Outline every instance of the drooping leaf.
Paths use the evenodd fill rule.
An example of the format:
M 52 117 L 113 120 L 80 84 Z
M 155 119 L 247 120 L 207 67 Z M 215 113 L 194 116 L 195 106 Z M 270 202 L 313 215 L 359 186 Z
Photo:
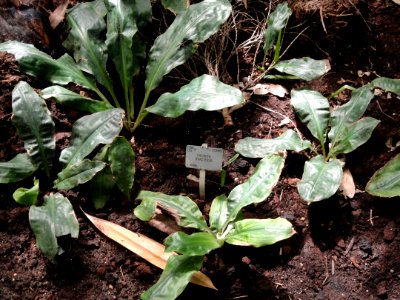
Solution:
M 53 97 L 56 101 L 58 103 L 68 107 L 74 108 L 74 109 L 86 112 L 91 113 L 107 110 L 113 108 L 109 103 L 103 101 L 95 100 L 85 96 L 82 96 L 63 87 L 59 86 L 51 86 L 44 89 L 40 92 L 40 96 L 46 99 Z
M 0 44 L 0 51 L 5 51 L 14 55 L 22 71 L 30 75 L 40 77 L 41 79 L 51 81 L 52 83 L 64 85 L 72 82 L 95 91 L 96 87 L 94 81 L 85 76 L 81 70 L 77 66 L 72 58 L 67 54 L 64 55 L 56 60 L 49 55 L 39 50 L 32 45 L 16 41 L 9 41 Z
M 26 153 L 19 153 L 14 158 L 7 162 L 0 162 L 0 184 L 5 184 L 17 182 L 22 180 L 30 176 L 37 170 L 37 166 L 33 164 L 28 154 Z
M 297 115 L 301 121 L 301 122 L 305 124 L 310 131 L 313 136 L 318 139 L 322 146 L 325 141 L 325 132 L 327 128 L 330 114 L 329 111 L 329 104 L 327 99 L 323 95 L 316 91 L 312 90 L 292 90 L 291 95 L 291 103 L 294 108 Z
M 30 189 L 24 188 L 18 188 L 13 194 L 13 199 L 18 203 L 24 205 L 36 205 L 38 196 L 39 194 L 39 180 L 35 178 L 33 187 L 29 188 Z
M 188 110 L 195 111 L 202 109 L 209 111 L 213 111 L 236 105 L 244 102 L 244 98 L 240 90 L 219 81 L 216 77 L 206 74 L 196 78 L 175 93 L 164 93 L 155 104 L 147 108 L 149 112 L 166 117 L 176 118 Z
M 166 267 L 157 283 L 141 295 L 141 299 L 145 300 L 166 299 L 176 299 L 183 291 L 186 287 L 194 273 L 200 270 L 203 262 L 203 256 L 172 255 L 168 260 Z
M 139 29 L 145 29 L 152 24 L 152 17 L 153 16 L 152 12 L 152 8 L 151 1 L 149 0 L 134 0 L 133 2 L 136 22 Z
M 115 185 L 115 183 L 110 167 L 106 166 L 105 168 L 96 174 L 90 182 L 90 197 L 96 209 L 100 209 L 103 208 L 111 196 L 111 193 Z
M 168 9 L 174 13 L 177 14 L 179 14 L 183 12 L 187 9 L 188 5 L 188 0 L 162 0 L 161 2 L 164 8 Z
M 59 173 L 57 179 L 54 183 L 54 187 L 60 190 L 68 190 L 73 188 L 81 184 L 85 183 L 89 181 L 99 172 L 107 165 L 103 162 L 99 161 L 92 161 L 88 159 L 83 159 L 85 160 L 80 161 L 75 164 L 70 164 Z
M 334 194 L 335 194 L 339 187 L 342 179 L 343 171 L 339 160 L 333 159 L 327 163 L 322 155 L 314 157 L 305 163 L 304 169 L 301 181 L 298 183 L 297 188 L 300 195 L 306 202 L 314 202 L 329 198 Z
M 235 245 L 260 247 L 273 244 L 277 242 L 291 237 L 295 232 L 291 223 L 286 219 L 278 217 L 274 219 L 245 219 L 234 223 L 234 228 L 230 231 L 226 237 L 226 242 Z
M 61 254 L 63 251 L 57 242 L 57 237 L 69 235 L 74 238 L 77 238 L 79 234 L 79 224 L 74 212 L 73 208 L 69 200 L 60 194 L 56 193 L 44 197 L 44 205 L 39 207 L 35 206 L 31 206 L 29 212 L 29 218 L 30 226 L 35 234 L 37 247 L 42 251 L 47 258 L 54 262 L 56 254 Z
M 181 254 L 191 256 L 195 256 L 204 255 L 215 249 L 219 248 L 223 245 L 218 242 L 214 235 L 210 233 L 206 232 L 196 232 L 189 235 L 183 232 L 179 231 L 171 235 L 165 239 L 164 243 L 166 247 L 165 251 L 168 252 L 174 251 Z
M 270 154 L 278 153 L 282 151 L 291 150 L 298 152 L 311 147 L 311 143 L 306 140 L 302 140 L 295 131 L 289 129 L 277 138 L 269 139 L 262 139 L 249 137 L 239 140 L 235 147 L 235 151 L 241 154 L 242 156 L 252 158 L 262 158 Z
M 89 154 L 100 144 L 110 144 L 119 133 L 122 128 L 122 120 L 124 116 L 124 110 L 116 108 L 91 114 L 80 118 L 73 124 L 70 146 L 66 148 L 62 151 L 59 159 L 61 163 L 70 164 L 74 164 L 80 161 Z
M 330 65 L 329 60 L 325 59 L 321 60 L 315 60 L 308 57 L 304 57 L 299 59 L 294 59 L 279 61 L 273 68 L 283 73 L 289 74 L 295 76 L 300 79 L 308 81 L 316 79 L 327 73 L 331 69 Z
M 334 158 L 337 154 L 344 153 L 348 153 L 353 151 L 360 146 L 369 140 L 373 131 L 380 121 L 375 119 L 371 117 L 365 117 L 355 122 L 355 123 L 344 126 L 343 128 L 335 139 L 335 144 L 332 145 L 331 154 Z
M 390 92 L 400 95 L 400 79 L 395 79 L 383 77 L 381 77 L 374 79 L 371 83 L 371 84 L 373 87 L 377 87 L 387 92 Z
M 218 233 L 222 229 L 229 216 L 228 213 L 228 209 L 227 205 L 228 203 L 228 198 L 223 194 L 214 199 L 212 202 L 209 214 L 209 220 L 210 228 L 215 229 Z
M 142 201 L 139 207 L 144 204 L 147 208 L 155 206 L 149 206 L 146 202 L 155 202 L 159 206 L 164 209 L 173 214 L 179 216 L 179 220 L 178 224 L 181 226 L 195 228 L 200 230 L 207 231 L 208 227 L 206 222 L 201 212 L 195 202 L 188 197 L 179 195 L 173 196 L 167 195 L 162 193 L 147 191 L 141 191 L 138 195 L 136 199 Z M 142 215 L 139 214 L 140 210 L 136 210 L 136 207 L 134 212 L 137 217 L 142 220 L 147 221 L 149 219 L 144 219 Z
M 199 3 L 190 5 L 187 10 L 177 16 L 175 20 L 163 34 L 157 37 L 149 53 L 149 61 L 146 70 L 146 81 L 145 86 L 147 94 L 158 86 L 161 81 L 163 76 L 167 74 L 176 67 L 184 63 L 189 56 L 195 51 L 196 43 L 202 43 L 218 30 L 221 24 L 225 23 L 231 12 L 231 4 L 226 0 L 205 0 Z
M 272 48 L 277 38 L 278 34 L 286 25 L 292 13 L 292 11 L 286 2 L 282 3 L 279 3 L 274 11 L 269 15 L 266 29 L 264 32 L 264 46 L 263 48 L 265 53 Z
M 229 221 L 234 221 L 242 208 L 248 205 L 258 203 L 264 201 L 270 194 L 273 188 L 277 183 L 284 165 L 285 157 L 282 155 L 269 155 L 262 159 L 257 165 L 252 175 L 248 179 L 247 181 L 235 187 L 228 196 L 228 207 Z
M 99 83 L 101 83 L 112 94 L 114 94 L 113 85 L 111 80 L 106 70 L 107 54 L 103 36 L 106 26 L 104 19 L 107 13 L 103 0 L 97 0 L 92 2 L 80 3 L 68 10 L 66 20 L 70 27 L 69 35 L 62 45 L 72 52 L 75 60 L 82 70 L 93 75 Z
M 400 154 L 398 154 L 381 168 L 377 171 L 376 171 L 367 184 L 366 189 L 367 192 L 372 195 L 382 197 L 393 197 L 400 196 Z
M 19 135 L 24 142 L 24 146 L 33 163 L 37 166 L 44 170 L 49 178 L 52 165 L 52 161 L 55 154 L 55 139 L 54 135 L 55 131 L 55 125 L 52 119 L 51 114 L 46 105 L 45 101 L 40 97 L 36 93 L 29 85 L 28 83 L 21 81 L 13 88 L 12 97 L 13 122 L 17 128 Z
M 104 234 L 108 237 L 121 245 L 149 262 L 159 268 L 165 269 L 169 257 L 177 254 L 173 252 L 165 252 L 165 246 L 153 240 L 142 234 L 138 234 L 127 229 L 121 226 L 105 220 L 89 215 L 84 212 L 87 218 Z M 195 272 L 192 276 L 190 281 L 195 284 L 209 288 L 216 289 L 210 279 L 204 274 L 200 272 Z
M 135 155 L 132 148 L 131 144 L 127 141 L 125 137 L 116 137 L 112 143 L 109 150 L 108 158 L 110 162 L 110 166 L 115 182 L 119 188 L 125 195 L 129 197 L 134 182 L 135 166 Z

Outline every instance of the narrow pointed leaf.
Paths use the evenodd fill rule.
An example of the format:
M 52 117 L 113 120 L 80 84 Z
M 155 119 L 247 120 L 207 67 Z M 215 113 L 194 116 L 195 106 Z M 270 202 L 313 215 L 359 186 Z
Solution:
M 228 207 L 229 221 L 234 221 L 242 208 L 248 205 L 258 203 L 264 201 L 270 194 L 273 188 L 277 183 L 284 165 L 285 157 L 282 155 L 270 155 L 262 159 L 257 165 L 253 173 L 246 182 L 235 187 L 228 196 Z
M 295 131 L 289 129 L 277 138 L 269 139 L 262 139 L 249 137 L 239 140 L 235 147 L 235 151 L 245 157 L 254 158 L 262 158 L 270 154 L 278 153 L 282 151 L 291 150 L 298 152 L 311 147 L 311 143 L 306 140 L 302 140 Z
M 116 137 L 110 147 L 108 155 L 110 166 L 115 182 L 121 191 L 127 196 L 129 196 L 133 186 L 134 181 L 135 167 L 135 155 L 132 148 L 131 144 L 123 137 Z
M 44 89 L 40 92 L 40 96 L 45 99 L 54 98 L 56 102 L 65 106 L 73 108 L 77 110 L 86 112 L 91 113 L 107 110 L 113 108 L 109 103 L 102 101 L 92 99 L 88 97 L 82 96 L 63 87 L 59 86 L 51 86 Z
M 226 242 L 235 245 L 260 247 L 273 244 L 279 241 L 290 238 L 295 232 L 291 223 L 286 219 L 278 217 L 274 219 L 246 219 L 235 222 L 234 227 L 229 233 L 226 238 Z
M 36 93 L 26 82 L 22 81 L 17 84 L 12 93 L 13 122 L 18 129 L 19 136 L 21 137 L 24 142 L 24 146 L 33 163 L 44 171 L 49 177 L 52 164 L 55 153 L 55 139 L 54 135 L 55 131 L 55 125 L 52 119 L 51 114 L 46 105 L 45 101 L 40 97 Z
M 17 182 L 22 180 L 30 176 L 37 170 L 37 166 L 33 164 L 28 154 L 26 153 L 19 153 L 14 158 L 7 162 L 0 162 L 0 184 L 5 184 Z
M 391 92 L 396 94 L 400 96 L 400 79 L 396 79 L 381 77 L 374 79 L 371 83 L 372 86 L 377 87 L 385 91 L 386 92 Z
M 222 230 L 223 226 L 229 217 L 227 203 L 228 205 L 228 198 L 223 194 L 214 199 L 212 202 L 209 214 L 209 218 L 210 228 L 219 232 Z
M 73 125 L 70 146 L 62 151 L 59 159 L 61 163 L 70 164 L 74 164 L 80 161 L 93 151 L 99 144 L 110 144 L 122 129 L 122 122 L 124 115 L 124 111 L 117 108 L 95 113 L 78 119 Z
M 367 192 L 372 195 L 382 197 L 393 197 L 400 196 L 400 154 L 392 159 L 381 168 L 377 171 L 376 171 L 367 184 L 366 189 Z
M 165 246 L 153 240 L 142 234 L 138 234 L 127 229 L 119 225 L 113 223 L 90 215 L 84 212 L 86 216 L 103 234 L 144 259 L 158 268 L 165 269 L 169 257 L 177 255 L 173 252 L 165 252 Z M 200 272 L 195 272 L 190 281 L 195 284 L 209 288 L 216 289 L 209 278 L 204 274 Z
M 183 232 L 179 231 L 166 238 L 164 242 L 166 249 L 165 251 L 169 252 L 173 251 L 185 255 L 194 256 L 205 255 L 209 253 L 209 252 L 222 246 L 217 240 L 213 234 L 205 232 L 196 232 L 189 235 Z
M 375 119 L 371 117 L 363 118 L 352 124 L 346 125 L 340 133 L 335 139 L 335 143 L 331 150 L 331 154 L 333 158 L 340 153 L 347 153 L 351 152 L 369 140 L 373 131 L 380 121 Z
M 110 167 L 106 166 L 105 168 L 96 174 L 90 182 L 90 197 L 96 209 L 100 209 L 104 207 L 108 200 L 110 199 L 112 191 L 115 185 L 115 183 Z
M 36 242 L 37 246 L 44 254 L 48 258 L 53 261 L 55 260 L 55 256 L 62 253 L 63 251 L 57 242 L 57 237 L 68 235 L 74 238 L 77 238 L 79 234 L 79 224 L 70 201 L 58 193 L 44 197 L 44 205 L 39 207 L 35 206 L 31 206 L 29 213 L 29 223 L 36 237 Z
M 307 57 L 302 57 L 304 58 L 279 61 L 273 68 L 280 72 L 295 76 L 300 79 L 308 81 L 316 79 L 327 73 L 330 69 L 330 64 L 327 59 L 319 60 L 315 60 L 311 58 Z
M 202 109 L 209 111 L 213 111 L 236 105 L 244 102 L 244 98 L 240 90 L 219 81 L 216 77 L 208 75 L 203 75 L 196 78 L 175 93 L 164 93 L 155 104 L 147 108 L 149 112 L 166 117 L 176 118 L 188 110 L 195 111 Z
M 13 194 L 13 199 L 18 203 L 23 205 L 27 205 L 31 206 L 32 205 L 36 205 L 39 193 L 39 180 L 35 179 L 34 182 L 34 186 L 28 189 L 26 188 L 18 188 Z
M 81 184 L 83 184 L 89 181 L 99 172 L 107 165 L 103 162 L 99 161 L 93 161 L 85 159 L 77 163 L 69 165 L 58 174 L 58 178 L 54 183 L 54 187 L 60 190 L 68 190 L 73 188 Z
M 182 13 L 178 15 L 174 21 L 165 32 L 156 39 L 150 51 L 148 64 L 146 70 L 146 81 L 145 86 L 147 94 L 158 86 L 161 81 L 163 76 L 167 74 L 174 68 L 184 63 L 189 56 L 195 51 L 195 44 L 203 42 L 216 32 L 219 28 L 227 19 L 231 12 L 231 4 L 226 0 L 205 0 L 199 3 L 190 5 L 188 9 Z
M 322 155 L 320 155 L 313 158 L 305 163 L 304 170 L 301 181 L 298 183 L 297 188 L 300 195 L 306 202 L 314 202 L 329 198 L 334 194 L 335 194 L 341 184 L 343 172 L 342 167 L 339 160 L 336 159 L 326 162 Z
M 56 60 L 47 54 L 39 50 L 32 45 L 16 41 L 9 41 L 0 44 L 0 51 L 4 51 L 14 55 L 22 71 L 30 75 L 37 76 L 44 80 L 47 80 L 53 83 L 64 85 L 72 82 L 95 91 L 96 88 L 94 81 L 86 77 L 82 72 L 75 64 L 74 60 L 70 56 L 66 54 Z
M 201 230 L 207 230 L 208 228 L 207 224 L 201 212 L 195 202 L 188 197 L 179 195 L 174 196 L 166 195 L 162 193 L 147 191 L 141 191 L 136 199 L 138 200 L 142 200 L 142 203 L 138 206 L 144 205 L 148 206 L 147 202 L 154 202 L 162 208 L 173 214 L 178 216 L 179 220 L 178 224 L 181 226 L 195 228 Z M 136 214 L 136 208 L 135 210 L 135 215 L 139 218 L 141 217 Z
M 183 291 L 185 289 L 191 278 L 201 267 L 204 259 L 203 256 L 198 256 L 174 255 L 169 258 L 166 267 L 157 283 L 141 295 L 141 299 L 145 300 L 168 299 L 176 299 Z
M 318 139 L 321 144 L 323 145 L 325 141 L 325 132 L 327 128 L 330 114 L 329 111 L 329 104 L 327 99 L 323 95 L 316 91 L 310 90 L 292 90 L 291 95 L 291 103 L 294 108 L 297 115 L 301 121 L 301 122 L 305 124 L 310 131 L 313 136 Z

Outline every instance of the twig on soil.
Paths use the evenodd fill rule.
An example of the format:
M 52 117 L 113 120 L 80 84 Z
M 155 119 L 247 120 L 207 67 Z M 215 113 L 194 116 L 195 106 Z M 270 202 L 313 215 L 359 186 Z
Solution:
M 329 277 L 328 261 L 326 254 L 324 257 L 325 259 L 325 274 L 326 274 L 325 278 L 322 283 L 322 285 L 325 285 Z
M 327 33 L 326 27 L 323 19 L 323 16 L 322 5 L 319 10 L 321 23 L 325 33 Z
M 396 119 L 387 114 L 383 111 L 378 100 L 376 101 L 379 108 L 382 114 L 393 120 L 394 120 Z
M 348 246 L 347 246 L 345 251 L 344 254 L 345 255 L 347 255 L 350 251 L 352 248 L 354 244 L 354 237 L 352 237 L 350 241 Z
M 370 213 L 369 220 L 372 226 L 374 226 L 373 219 L 375 219 L 379 217 L 377 216 L 373 216 L 373 211 L 374 210 L 370 209 Z

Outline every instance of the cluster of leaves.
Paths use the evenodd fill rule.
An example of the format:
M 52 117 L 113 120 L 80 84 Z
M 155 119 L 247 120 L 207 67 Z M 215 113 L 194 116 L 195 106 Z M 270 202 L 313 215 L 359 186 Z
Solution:
M 136 199 L 142 201 L 134 210 L 135 216 L 144 221 L 148 221 L 153 217 L 157 206 L 166 211 L 173 214 L 178 221 L 178 225 L 201 231 L 187 234 L 182 231 L 178 231 L 167 237 L 164 242 L 166 252 L 175 252 L 179 254 L 171 256 L 168 260 L 165 269 L 158 282 L 142 295 L 142 299 L 175 299 L 186 287 L 194 273 L 200 270 L 205 256 L 211 251 L 222 247 L 225 242 L 234 245 L 259 247 L 272 244 L 288 238 L 295 233 L 290 222 L 283 218 L 269 219 L 251 219 L 243 218 L 242 209 L 249 205 L 262 202 L 267 198 L 278 181 L 285 161 L 285 156 L 275 154 L 267 156 L 260 160 L 253 173 L 246 182 L 235 187 L 227 196 L 223 194 L 217 197 L 212 201 L 208 224 L 195 202 L 185 196 L 172 196 L 150 191 L 141 191 Z

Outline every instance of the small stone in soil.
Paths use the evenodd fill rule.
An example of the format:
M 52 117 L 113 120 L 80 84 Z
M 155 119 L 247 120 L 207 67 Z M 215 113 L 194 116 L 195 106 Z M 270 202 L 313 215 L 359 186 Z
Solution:
M 394 222 L 389 222 L 384 229 L 384 238 L 385 242 L 391 242 L 395 239 L 396 235 L 396 226 Z

